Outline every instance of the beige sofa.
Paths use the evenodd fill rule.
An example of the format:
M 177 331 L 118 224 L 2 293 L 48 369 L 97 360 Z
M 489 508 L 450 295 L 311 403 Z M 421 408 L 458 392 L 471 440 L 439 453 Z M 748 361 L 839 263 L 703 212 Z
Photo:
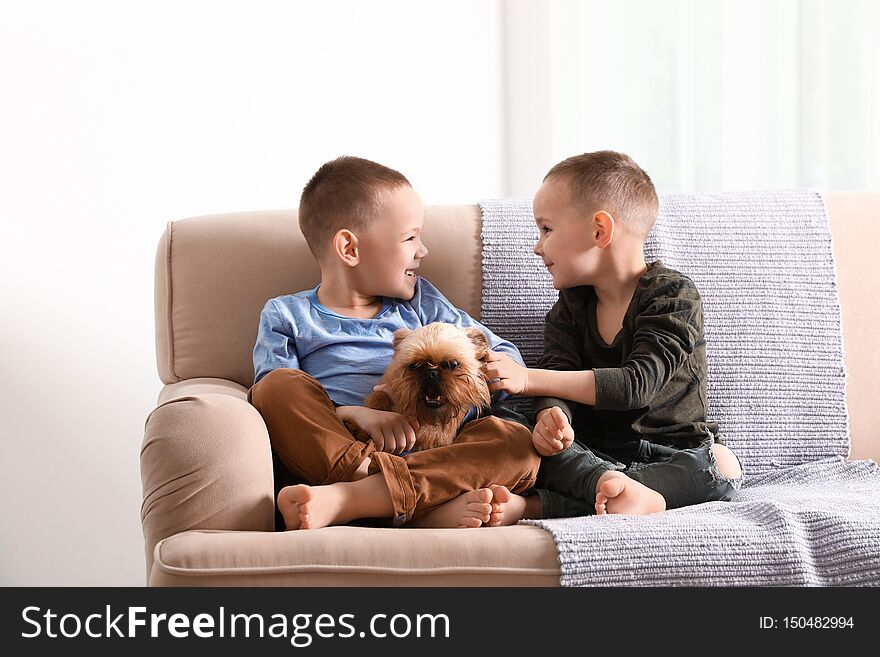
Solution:
M 541 528 L 527 525 L 472 530 L 393 529 L 334 527 L 311 531 L 275 532 L 273 469 L 267 430 L 258 412 L 245 399 L 253 378 L 252 353 L 260 310 L 268 298 L 313 287 L 320 275 L 299 232 L 294 210 L 222 214 L 169 222 L 157 249 L 155 293 L 157 364 L 163 384 L 157 407 L 147 418 L 141 458 L 143 489 L 142 517 L 148 584 L 156 586 L 265 585 L 300 586 L 558 586 L 560 570 L 553 538 Z M 880 367 L 880 345 L 875 337 L 880 315 L 869 269 L 880 241 L 880 193 L 830 193 L 826 195 L 837 262 L 848 375 L 847 398 L 853 446 L 850 459 L 880 459 L 880 409 L 874 398 L 874 374 Z M 480 212 L 476 205 L 428 206 L 423 237 L 430 251 L 420 272 L 444 291 L 452 302 L 479 319 L 481 280 Z

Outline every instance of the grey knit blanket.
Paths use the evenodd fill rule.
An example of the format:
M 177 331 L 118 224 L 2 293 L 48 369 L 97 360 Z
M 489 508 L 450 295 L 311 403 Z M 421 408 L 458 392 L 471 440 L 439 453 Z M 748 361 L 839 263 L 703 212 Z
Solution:
M 707 395 L 708 419 L 717 421 L 725 441 L 740 456 L 746 477 L 737 501 L 704 504 L 645 517 L 594 517 L 533 521 L 553 534 L 559 551 L 563 585 L 693 585 L 880 584 L 880 475 L 873 461 L 847 462 L 849 439 L 839 298 L 829 222 L 823 199 L 816 191 L 795 190 L 777 192 L 661 195 L 661 213 L 645 245 L 645 261 L 659 260 L 694 279 L 703 301 L 708 367 Z M 542 263 L 532 250 L 537 237 L 530 200 L 502 199 L 481 202 L 483 254 L 482 322 L 519 347 L 528 365 L 533 365 L 541 354 L 543 317 L 558 296 Z
M 565 519 L 522 521 L 543 527 L 554 537 L 559 555 L 562 586 L 833 586 L 880 585 L 880 468 L 871 460 L 847 461 L 838 456 L 746 478 L 737 498 L 731 502 L 711 502 L 644 516 L 607 515 Z

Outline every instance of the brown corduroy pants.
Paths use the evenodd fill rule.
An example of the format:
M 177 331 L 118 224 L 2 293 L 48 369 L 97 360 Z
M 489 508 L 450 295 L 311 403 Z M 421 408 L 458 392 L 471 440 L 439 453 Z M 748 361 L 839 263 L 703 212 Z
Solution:
M 394 510 L 393 525 L 399 526 L 468 491 L 494 484 L 504 485 L 516 494 L 534 485 L 540 464 L 540 457 L 533 447 L 529 430 L 521 424 L 491 416 L 476 419 L 463 426 L 454 443 L 447 446 L 411 453 L 404 457 L 376 450 L 372 442 L 360 442 L 353 437 L 337 414 L 333 403 L 320 383 L 312 376 L 300 370 L 281 368 L 272 371 L 248 390 L 248 400 L 260 413 L 266 423 L 273 449 L 284 465 L 294 476 L 311 485 L 324 485 L 347 480 L 365 458 L 370 458 L 369 474 L 380 472 L 390 492 Z

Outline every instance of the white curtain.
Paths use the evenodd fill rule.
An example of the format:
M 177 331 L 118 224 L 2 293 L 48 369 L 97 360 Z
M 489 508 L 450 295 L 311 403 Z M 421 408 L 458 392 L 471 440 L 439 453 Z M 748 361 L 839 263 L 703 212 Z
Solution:
M 530 196 L 550 165 L 576 153 L 606 148 L 628 152 L 651 174 L 660 191 L 710 191 L 806 187 L 828 190 L 880 190 L 880 2 L 873 0 L 548 0 L 510 0 L 502 3 L 508 148 L 506 178 L 509 196 Z

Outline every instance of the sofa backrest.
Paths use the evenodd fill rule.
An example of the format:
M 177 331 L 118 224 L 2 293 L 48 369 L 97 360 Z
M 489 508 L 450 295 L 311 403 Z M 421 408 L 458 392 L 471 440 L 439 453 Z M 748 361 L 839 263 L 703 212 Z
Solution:
M 156 255 L 155 284 L 155 323 L 157 366 L 162 383 L 169 384 L 201 377 L 216 377 L 249 387 L 253 379 L 252 351 L 256 335 L 259 312 L 268 298 L 312 287 L 319 281 L 319 272 L 298 229 L 295 210 L 237 212 L 170 221 L 160 239 Z M 852 433 L 853 458 L 880 458 L 880 407 L 874 397 L 876 373 L 880 368 L 880 341 L 876 340 L 876 328 L 880 323 L 880 309 L 873 284 L 875 252 L 880 239 L 880 193 L 837 193 L 825 196 L 830 210 L 842 302 L 848 376 L 846 395 Z M 481 216 L 477 205 L 427 206 L 424 238 L 430 252 L 420 272 L 440 286 L 451 301 L 479 319 L 483 284 L 481 273 Z
M 252 386 L 254 375 L 252 356 L 260 313 L 267 299 L 312 288 L 320 281 L 320 271 L 299 230 L 296 210 L 279 210 L 230 213 L 188 218 L 168 223 L 157 248 L 155 270 L 155 324 L 157 367 L 162 382 L 168 384 L 199 377 L 213 377 L 235 381 L 246 388 Z M 477 205 L 427 206 L 423 239 L 429 251 L 420 268 L 420 274 L 439 285 L 450 301 L 479 319 L 481 274 L 480 217 Z

